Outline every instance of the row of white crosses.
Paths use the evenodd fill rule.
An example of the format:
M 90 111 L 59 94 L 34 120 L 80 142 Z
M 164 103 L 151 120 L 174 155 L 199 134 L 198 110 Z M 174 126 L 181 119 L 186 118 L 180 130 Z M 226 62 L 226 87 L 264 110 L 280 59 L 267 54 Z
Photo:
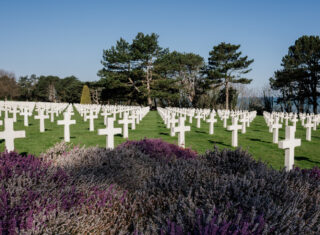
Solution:
M 185 112 L 175 111 L 158 107 L 157 110 L 161 117 L 164 121 L 167 126 L 170 130 L 170 135 L 173 136 L 177 133 L 178 133 L 178 145 L 183 148 L 185 147 L 185 132 L 190 131 L 192 127 L 188 126 L 185 126 L 186 117 L 186 113 Z M 178 126 L 175 125 L 178 120 Z M 178 116 L 178 119 L 176 119 L 176 116 Z
M 4 131 L 0 132 L 0 139 L 5 139 L 5 146 L 8 151 L 14 151 L 14 138 L 24 138 L 26 135 L 25 131 L 14 131 L 14 123 L 16 120 L 16 115 L 19 114 L 24 117 L 24 125 L 28 127 L 28 117 L 32 116 L 33 112 L 38 113 L 33 117 L 39 120 L 40 132 L 45 132 L 45 120 L 50 118 L 50 121 L 54 122 L 54 116 L 57 116 L 64 111 L 63 116 L 63 120 L 58 120 L 57 125 L 64 125 L 64 140 L 69 143 L 70 139 L 70 125 L 76 124 L 76 120 L 72 120 L 72 115 L 74 115 L 72 105 L 59 103 L 47 103 L 41 102 L 37 103 L 33 102 L 6 102 L 0 101 L 0 117 L 3 110 L 5 114 L 4 121 L 0 120 L 0 125 L 4 125 Z M 140 122 L 144 116 L 149 112 L 149 108 L 136 107 L 132 106 L 104 106 L 104 111 L 111 111 L 111 114 L 120 113 L 120 118 L 123 113 L 124 119 L 118 122 L 124 126 L 123 130 L 124 130 L 123 134 L 124 138 L 128 138 L 128 124 L 132 123 L 132 129 L 135 129 L 135 124 Z M 112 134 L 113 124 L 114 120 L 110 119 L 107 124 L 107 129 L 110 129 Z M 113 140 L 108 142 L 107 147 L 113 148 L 114 145 Z M 95 107 L 95 111 L 97 114 L 102 106 Z M 13 117 L 9 119 L 9 113 L 11 113 Z
M 177 115 L 183 116 L 185 120 L 189 116 L 189 123 L 192 123 L 192 118 L 195 117 L 197 121 L 196 125 L 197 129 L 201 127 L 201 120 L 205 120 L 209 125 L 209 134 L 212 135 L 214 134 L 214 124 L 218 121 L 215 117 L 218 112 L 218 117 L 223 120 L 223 126 L 228 130 L 232 131 L 232 146 L 237 147 L 238 145 L 238 130 L 241 129 L 242 133 L 246 133 L 246 127 L 251 125 L 250 124 L 256 116 L 256 112 L 240 111 L 218 110 L 216 114 L 215 110 L 203 109 L 191 109 L 171 108 L 172 107 L 164 109 L 157 109 L 163 119 L 166 125 L 166 127 L 170 129 L 170 137 L 175 135 L 174 127 L 178 121 L 176 118 Z M 227 127 L 227 120 L 232 116 L 232 125 Z M 238 125 L 239 118 L 242 125 Z M 210 117 L 207 119 L 208 115 Z
M 94 120 L 98 118 L 99 114 L 103 117 L 106 128 L 98 129 L 98 135 L 106 135 L 106 148 L 114 149 L 114 136 L 122 133 L 123 138 L 129 138 L 129 124 L 131 124 L 131 128 L 133 131 L 136 127 L 136 124 L 139 124 L 142 119 L 149 111 L 149 107 L 125 106 L 115 106 L 87 105 L 75 104 L 76 108 L 85 121 L 89 119 L 89 130 L 94 132 Z M 119 118 L 123 118 L 122 120 L 118 120 L 118 123 L 123 125 L 123 128 L 115 128 L 114 123 L 116 120 L 117 114 L 119 114 Z
M 278 148 L 285 149 L 285 157 L 284 164 L 287 171 L 293 170 L 294 160 L 294 151 L 295 147 L 301 146 L 301 139 L 296 139 L 295 136 L 296 128 L 296 124 L 299 120 L 297 118 L 297 114 L 290 113 L 290 114 L 286 113 L 282 113 L 274 112 L 272 113 L 264 112 L 263 115 L 266 122 L 269 127 L 269 131 L 273 132 L 273 143 L 278 144 Z M 311 141 L 311 129 L 314 125 L 309 121 L 312 120 L 308 118 L 307 124 L 304 124 L 304 117 L 302 123 L 307 129 L 306 139 Z M 281 141 L 278 140 L 279 136 L 279 129 L 282 128 L 282 124 L 279 123 L 283 121 L 286 127 L 285 130 L 285 139 Z M 292 123 L 292 126 L 289 126 L 289 119 Z

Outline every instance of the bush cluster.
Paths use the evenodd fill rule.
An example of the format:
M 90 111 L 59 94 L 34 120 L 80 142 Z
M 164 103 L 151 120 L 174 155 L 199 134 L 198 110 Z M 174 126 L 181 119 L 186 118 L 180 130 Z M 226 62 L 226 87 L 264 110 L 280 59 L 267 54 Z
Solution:
M 234 151 L 214 149 L 200 156 L 190 150 L 186 150 L 159 140 L 145 140 L 139 141 L 129 141 L 112 150 L 108 150 L 96 147 L 87 148 L 67 145 L 63 143 L 58 144 L 38 158 L 31 156 L 21 156 L 16 153 L 1 153 L 0 158 L 0 234 L 28 233 L 33 234 L 48 233 L 53 234 L 177 234 L 320 234 L 320 170 L 316 168 L 308 170 L 297 168 L 290 172 L 274 170 L 263 163 L 253 160 L 248 153 L 239 149 Z

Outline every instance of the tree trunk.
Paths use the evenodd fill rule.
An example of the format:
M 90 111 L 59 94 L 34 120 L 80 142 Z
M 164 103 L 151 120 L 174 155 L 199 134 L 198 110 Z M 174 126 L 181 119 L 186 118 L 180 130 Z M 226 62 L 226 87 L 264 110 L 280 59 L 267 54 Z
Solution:
M 150 62 L 148 62 L 147 70 L 146 74 L 147 90 L 147 99 L 148 105 L 150 108 L 151 110 L 152 106 L 151 91 L 150 83 L 152 78 L 152 74 L 150 69 L 149 71 Z
M 225 90 L 226 100 L 225 109 L 227 109 L 228 111 L 229 107 L 229 86 L 228 81 L 226 81 L 225 86 Z

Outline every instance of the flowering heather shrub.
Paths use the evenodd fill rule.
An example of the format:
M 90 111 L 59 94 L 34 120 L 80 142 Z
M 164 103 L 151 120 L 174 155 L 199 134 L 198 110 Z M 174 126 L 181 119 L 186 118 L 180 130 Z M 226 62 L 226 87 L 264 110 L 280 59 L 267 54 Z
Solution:
M 76 214 L 78 210 L 90 209 L 92 211 L 97 210 L 100 208 L 105 208 L 106 205 L 111 208 L 125 200 L 125 195 L 115 189 L 111 186 L 104 190 L 92 187 L 81 187 L 73 185 L 72 180 L 65 171 L 59 168 L 52 168 L 50 164 L 43 161 L 30 155 L 26 156 L 21 156 L 14 152 L 5 152 L 0 154 L 0 234 L 12 234 L 25 233 L 28 231 L 39 233 L 43 233 L 48 226 L 49 218 L 58 213 L 56 212 L 64 213 L 72 211 L 72 214 Z
M 147 144 L 146 139 L 142 143 L 124 144 L 113 151 L 95 147 L 88 148 L 68 146 L 63 142 L 42 155 L 44 161 L 38 160 L 46 170 L 36 183 L 29 184 L 35 189 L 42 188 L 46 202 L 56 198 L 59 205 L 51 211 L 40 210 L 33 217 L 33 228 L 22 230 L 36 234 L 100 234 L 104 233 L 111 234 L 249 234 L 320 234 L 320 181 L 316 178 L 318 170 L 296 170 L 289 172 L 273 170 L 264 164 L 253 160 L 249 154 L 239 149 L 234 151 L 214 149 L 201 156 L 187 157 L 180 155 L 161 155 L 158 150 L 153 154 Z M 68 179 L 50 182 L 53 175 Z M 16 183 L 9 186 L 14 190 L 24 192 Z M 66 203 L 62 203 L 60 192 L 65 192 Z M 28 209 L 22 218 L 28 218 Z M 16 196 L 17 205 L 22 202 Z
M 127 141 L 124 143 L 118 146 L 118 148 L 123 148 L 127 147 L 131 145 L 138 147 L 142 152 L 150 156 L 150 157 L 159 158 L 161 157 L 166 158 L 171 158 L 173 157 L 187 159 L 192 158 L 196 158 L 198 154 L 194 151 L 190 149 L 186 148 L 182 148 L 174 144 L 167 143 L 160 139 L 144 139 L 139 141 Z

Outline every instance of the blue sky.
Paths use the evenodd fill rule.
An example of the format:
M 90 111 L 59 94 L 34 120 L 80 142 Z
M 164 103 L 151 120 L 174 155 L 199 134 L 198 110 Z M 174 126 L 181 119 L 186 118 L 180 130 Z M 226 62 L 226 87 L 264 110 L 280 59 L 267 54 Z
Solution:
M 138 32 L 150 33 L 154 32 L 158 34 L 160 46 L 183 52 L 193 52 L 201 55 L 207 60 L 209 51 L 216 45 L 223 41 L 241 45 L 242 52 L 255 60 L 248 77 L 254 79 L 250 87 L 260 87 L 268 83 L 268 79 L 276 69 L 280 68 L 281 59 L 287 52 L 288 48 L 299 37 L 303 35 L 320 35 L 320 1 L 303 0 L 253 1 L 244 0 L 206 1 L 151 1 L 128 0 L 124 1 L 102 1 L 90 0 L 84 1 L 58 0 L 52 1 L 46 0 L 32 1 L 0 0 L 0 68 L 15 73 L 17 77 L 24 75 L 56 75 L 62 77 L 74 75 L 83 81 L 92 81 L 100 79 L 96 75 L 101 66 L 100 62 L 103 50 L 111 47 L 121 37 L 131 41 Z

